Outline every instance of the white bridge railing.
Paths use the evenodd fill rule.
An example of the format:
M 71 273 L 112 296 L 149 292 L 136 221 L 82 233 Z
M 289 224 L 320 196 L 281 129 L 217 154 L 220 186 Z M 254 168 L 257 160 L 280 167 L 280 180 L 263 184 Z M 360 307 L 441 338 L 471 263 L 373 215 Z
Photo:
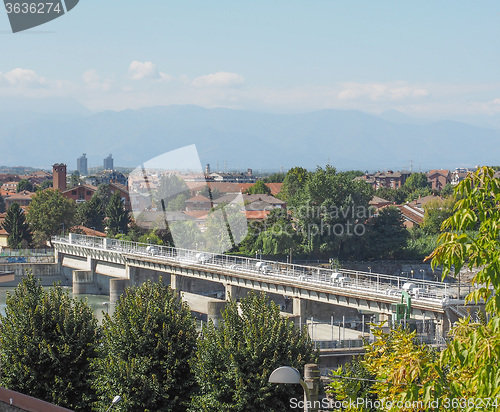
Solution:
M 471 284 L 464 284 L 450 283 L 433 281 L 421 279 L 411 279 L 390 275 L 340 269 L 333 269 L 300 265 L 213 253 L 133 242 L 115 239 L 97 237 L 74 234 L 69 236 L 53 238 L 53 242 L 69 244 L 141 256 L 153 256 L 158 259 L 216 268 L 222 268 L 229 273 L 239 273 L 247 275 L 256 275 L 270 279 L 293 280 L 293 285 L 316 285 L 326 290 L 341 291 L 362 291 L 364 295 L 401 297 L 402 290 L 406 290 L 411 296 L 413 301 L 426 301 L 434 303 L 440 302 L 444 305 L 459 300 L 458 290 L 465 292 L 470 291 Z

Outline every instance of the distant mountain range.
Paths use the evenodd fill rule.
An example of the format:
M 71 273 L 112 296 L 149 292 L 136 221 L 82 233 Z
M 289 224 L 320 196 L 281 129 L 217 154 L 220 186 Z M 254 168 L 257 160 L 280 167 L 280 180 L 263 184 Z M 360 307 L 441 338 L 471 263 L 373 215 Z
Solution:
M 93 114 L 78 105 L 59 113 L 42 113 L 31 110 L 24 111 L 18 107 L 14 109 L 0 105 L 0 164 L 30 166 L 48 168 L 55 162 L 66 162 L 69 169 L 76 169 L 76 159 L 83 153 L 87 154 L 90 166 L 100 166 L 103 158 L 112 153 L 116 165 L 134 167 L 160 154 L 191 144 L 196 144 L 202 164 L 210 163 L 213 170 L 226 166 L 228 170 L 243 170 L 250 167 L 256 170 L 276 170 L 302 166 L 310 169 L 330 163 L 339 169 L 383 170 L 408 168 L 413 164 L 413 169 L 450 168 L 480 164 L 500 165 L 500 128 L 487 128 L 448 120 L 432 121 L 418 119 L 393 111 L 377 116 L 350 110 L 324 110 L 301 114 L 285 115 L 218 108 L 208 109 L 195 106 L 177 106 L 155 107 L 117 112 L 107 111 Z

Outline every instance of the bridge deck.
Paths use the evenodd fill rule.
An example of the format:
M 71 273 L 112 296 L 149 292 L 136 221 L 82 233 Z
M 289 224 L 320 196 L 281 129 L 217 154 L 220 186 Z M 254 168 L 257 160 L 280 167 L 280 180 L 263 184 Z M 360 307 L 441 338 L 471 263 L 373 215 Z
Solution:
M 108 261 L 125 265 L 131 259 L 146 261 L 161 262 L 174 267 L 191 268 L 197 271 L 201 270 L 245 278 L 279 283 L 286 286 L 307 288 L 312 290 L 346 296 L 367 298 L 387 303 L 400 302 L 402 290 L 407 289 L 412 296 L 412 305 L 442 311 L 449 305 L 463 303 L 458 294 L 458 285 L 421 279 L 406 279 L 396 276 L 358 271 L 307 266 L 227 255 L 214 254 L 206 252 L 151 245 L 112 239 L 72 234 L 68 237 L 56 237 L 53 241 L 56 248 L 67 253 L 70 245 L 81 249 L 81 256 L 92 256 Z M 470 285 L 461 285 L 462 291 L 467 291 Z

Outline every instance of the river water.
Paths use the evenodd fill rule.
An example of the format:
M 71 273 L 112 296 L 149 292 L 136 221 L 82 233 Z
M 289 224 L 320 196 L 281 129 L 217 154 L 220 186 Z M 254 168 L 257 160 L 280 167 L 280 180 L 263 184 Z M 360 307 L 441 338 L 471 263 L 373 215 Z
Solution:
M 103 318 L 103 314 L 112 309 L 109 308 L 109 296 L 103 295 L 76 295 L 83 300 L 87 300 L 88 305 L 91 307 L 95 315 L 99 322 L 101 322 Z M 13 287 L 0 287 L 0 312 L 3 316 L 5 314 L 6 302 L 6 298 L 8 292 L 12 294 L 15 288 Z M 69 291 L 70 296 L 72 296 L 72 287 L 64 287 L 62 288 Z

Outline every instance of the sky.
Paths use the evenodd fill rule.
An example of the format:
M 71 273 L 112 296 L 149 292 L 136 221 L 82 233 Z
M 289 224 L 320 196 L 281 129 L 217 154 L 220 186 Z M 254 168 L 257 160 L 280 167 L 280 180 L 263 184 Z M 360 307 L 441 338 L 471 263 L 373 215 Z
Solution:
M 373 113 L 395 110 L 417 117 L 486 116 L 500 115 L 500 2 L 496 1 L 431 0 L 409 1 L 383 0 L 296 0 L 250 1 L 188 0 L 178 1 L 80 0 L 79 4 L 67 14 L 49 23 L 20 33 L 12 33 L 5 10 L 0 11 L 0 102 L 2 107 L 22 97 L 35 102 L 40 98 L 57 97 L 76 100 L 92 111 L 133 109 L 158 105 L 189 104 L 280 113 L 295 113 L 326 109 L 355 109 Z

